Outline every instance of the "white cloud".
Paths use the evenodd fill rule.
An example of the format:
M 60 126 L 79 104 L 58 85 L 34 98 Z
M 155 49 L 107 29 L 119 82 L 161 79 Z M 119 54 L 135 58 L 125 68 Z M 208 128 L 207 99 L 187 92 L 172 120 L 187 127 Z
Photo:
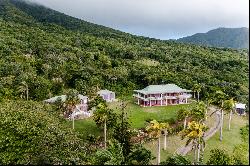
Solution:
M 41 3 L 49 7 L 67 14 L 73 16 L 95 23 L 136 34 L 164 39 L 173 38 L 177 38 L 199 32 L 205 32 L 214 28 L 221 27 L 248 27 L 249 23 L 248 21 L 249 15 L 249 0 L 69 0 L 32 0 L 32 1 Z

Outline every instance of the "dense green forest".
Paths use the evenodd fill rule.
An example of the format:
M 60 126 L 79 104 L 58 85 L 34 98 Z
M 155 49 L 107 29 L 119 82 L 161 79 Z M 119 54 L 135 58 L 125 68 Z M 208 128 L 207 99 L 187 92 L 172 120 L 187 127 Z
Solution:
M 223 47 L 241 49 L 248 49 L 249 47 L 249 28 L 241 27 L 243 28 L 216 28 L 218 29 L 211 30 L 206 33 L 198 33 L 191 36 L 184 37 L 177 40 L 177 41 L 185 43 L 191 43 L 201 45 L 217 47 Z
M 248 75 L 248 51 L 244 50 L 223 49 L 185 44 L 177 43 L 173 41 L 164 41 L 143 37 L 139 37 L 108 28 L 83 21 L 41 6 L 20 1 L 14 0 L 0 0 L 0 94 L 1 98 L 10 99 L 17 99 L 25 96 L 27 89 L 29 93 L 29 99 L 40 101 L 52 96 L 64 93 L 64 90 L 71 89 L 77 89 L 80 93 L 90 95 L 96 92 L 97 89 L 106 88 L 115 91 L 119 96 L 124 95 L 130 95 L 133 89 L 142 88 L 150 84 L 156 84 L 173 83 L 187 89 L 192 89 L 194 84 L 198 83 L 202 84 L 201 98 L 208 93 L 214 93 L 219 88 L 231 97 L 236 97 L 236 99 L 243 102 L 247 102 L 249 76 Z
M 217 48 L 184 44 L 173 41 L 165 41 L 133 35 L 71 17 L 53 10 L 32 3 L 19 0 L 0 0 L 0 140 L 0 164 L 52 164 L 59 165 L 63 164 L 128 165 L 150 165 L 155 158 L 153 149 L 147 149 L 143 143 L 152 140 L 157 140 L 159 145 L 163 129 L 165 138 L 180 132 L 182 137 L 194 141 L 203 137 L 207 127 L 202 124 L 207 117 L 208 105 L 217 105 L 221 113 L 232 111 L 234 101 L 239 101 L 248 104 L 249 59 L 248 50 L 237 50 L 226 48 Z M 173 117 L 161 117 L 158 121 L 151 119 L 139 119 L 144 126 L 140 130 L 133 128 L 129 119 L 126 108 L 128 102 L 132 110 L 130 100 L 134 89 L 139 89 L 151 84 L 166 84 L 173 83 L 183 88 L 192 90 L 200 94 L 198 100 L 206 99 L 207 102 L 194 102 L 192 106 L 178 110 L 172 109 Z M 248 164 L 248 136 L 249 126 L 241 127 L 241 131 L 235 130 L 232 122 L 232 130 L 241 135 L 243 140 L 240 146 L 233 144 L 235 151 L 229 154 L 219 149 L 212 150 L 212 157 L 208 158 L 207 164 L 226 164 Z M 93 116 L 87 119 L 73 121 L 65 119 L 62 115 L 66 112 L 72 113 L 77 103 L 79 103 L 78 93 L 89 96 L 88 110 L 93 111 Z M 115 91 L 121 103 L 117 108 L 110 108 L 104 100 L 96 95 L 97 90 L 103 88 Z M 157 164 L 161 161 L 161 165 L 178 164 L 190 165 L 192 161 L 187 157 L 173 154 L 164 161 L 159 159 L 160 153 L 160 147 L 157 156 Z M 59 101 L 52 105 L 41 102 L 51 96 L 66 94 L 68 99 L 63 103 Z M 92 134 L 85 134 L 84 129 L 90 130 Z M 198 164 L 203 162 L 195 159 L 193 163 Z M 147 113 L 140 110 L 136 111 L 140 113 Z M 195 146 L 200 147 L 201 141 Z M 158 112 L 151 111 L 156 115 Z M 185 123 L 192 120 L 192 123 Z

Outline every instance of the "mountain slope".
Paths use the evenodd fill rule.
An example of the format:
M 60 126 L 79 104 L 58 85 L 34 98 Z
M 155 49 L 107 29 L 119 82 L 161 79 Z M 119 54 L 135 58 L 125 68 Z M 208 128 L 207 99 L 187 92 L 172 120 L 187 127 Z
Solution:
M 236 48 L 249 48 L 249 30 L 250 29 L 242 27 L 244 28 L 219 28 L 209 31 L 206 33 L 198 33 L 191 36 L 186 37 L 178 39 L 177 41 L 179 42 L 196 44 L 200 45 L 217 47 Z
M 90 33 L 93 35 L 101 35 L 105 36 L 116 35 L 122 35 L 126 33 L 124 33 L 110 28 L 95 24 L 72 17 L 56 11 L 48 8 L 28 1 L 28 2 L 24 3 L 24 1 L 20 0 L 1 0 L 0 5 L 2 9 L 3 9 L 1 13 L 9 13 L 6 15 L 1 14 L 6 21 L 12 21 L 29 24 L 30 20 L 28 19 L 32 19 L 33 23 L 38 22 L 46 25 L 47 24 L 52 23 L 63 27 L 67 29 L 72 30 L 80 31 L 86 33 Z M 20 13 L 22 17 L 15 17 L 19 15 Z
M 24 96 L 25 92 L 23 86 L 24 81 L 29 89 L 29 99 L 38 100 L 42 100 L 51 96 L 63 94 L 67 90 L 71 88 L 77 89 L 81 94 L 94 95 L 97 89 L 109 89 L 115 91 L 118 95 L 130 95 L 134 89 L 141 88 L 151 84 L 173 83 L 190 90 L 196 82 L 204 85 L 200 97 L 204 97 L 206 93 L 214 94 L 214 91 L 221 89 L 230 96 L 235 96 L 240 100 L 245 100 L 248 93 L 248 53 L 245 49 L 240 51 L 229 49 L 210 48 L 199 46 L 179 43 L 171 41 L 164 41 L 143 37 L 139 37 L 77 19 L 39 5 L 27 4 L 22 1 L 10 0 L 0 0 L 0 98 L 16 99 Z

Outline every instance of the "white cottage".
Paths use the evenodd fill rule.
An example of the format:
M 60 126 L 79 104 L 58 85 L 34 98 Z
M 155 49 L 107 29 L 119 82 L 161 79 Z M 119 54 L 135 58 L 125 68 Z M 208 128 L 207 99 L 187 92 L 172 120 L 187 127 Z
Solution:
M 74 116 L 80 115 L 84 115 L 88 117 L 91 116 L 89 112 L 88 111 L 88 97 L 86 96 L 84 96 L 80 94 L 78 96 L 80 100 L 80 103 L 76 105 L 76 107 L 73 113 L 72 114 L 76 115 Z M 61 99 L 62 102 L 65 102 L 67 97 L 66 95 L 62 95 L 60 96 L 56 96 L 46 100 L 43 101 L 46 103 L 54 103 L 58 100 Z
M 240 115 L 245 115 L 246 105 L 247 104 L 237 103 L 235 105 L 236 112 Z
M 115 99 L 115 92 L 110 91 L 106 89 L 105 90 L 101 90 L 96 93 L 101 96 L 105 101 L 110 102 L 114 101 Z

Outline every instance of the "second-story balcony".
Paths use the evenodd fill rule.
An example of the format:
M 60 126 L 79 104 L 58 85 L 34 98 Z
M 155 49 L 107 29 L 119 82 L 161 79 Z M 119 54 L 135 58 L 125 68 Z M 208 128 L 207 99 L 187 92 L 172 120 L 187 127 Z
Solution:
M 144 97 L 137 94 L 133 94 L 133 98 L 134 97 L 142 99 L 146 99 Z
M 180 95 L 177 97 L 182 98 L 191 98 L 193 96 L 190 94 L 182 94 L 184 95 Z
M 177 96 L 164 96 L 165 99 L 177 99 Z
M 176 99 L 180 98 L 183 99 L 187 98 L 191 98 L 193 96 L 190 94 L 185 94 L 184 92 L 184 94 L 176 96 L 164 96 L 166 95 L 158 96 L 149 96 L 149 95 L 145 97 L 141 95 L 135 94 L 133 94 L 133 98 L 134 97 L 144 100 L 144 101 L 155 100 L 171 99 Z

